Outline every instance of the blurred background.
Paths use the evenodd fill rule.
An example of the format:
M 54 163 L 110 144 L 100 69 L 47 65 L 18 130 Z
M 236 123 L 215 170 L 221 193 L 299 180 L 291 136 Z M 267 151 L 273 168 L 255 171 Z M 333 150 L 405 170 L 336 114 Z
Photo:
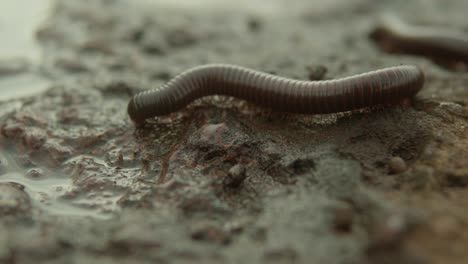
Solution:
M 48 83 L 46 79 L 35 73 L 30 69 L 40 62 L 41 52 L 35 37 L 35 32 L 51 11 L 52 5 L 52 0 L 5 0 L 0 2 L 0 34 L 1 38 L 0 45 L 0 100 L 5 100 L 20 96 L 32 94 L 43 91 L 48 87 Z

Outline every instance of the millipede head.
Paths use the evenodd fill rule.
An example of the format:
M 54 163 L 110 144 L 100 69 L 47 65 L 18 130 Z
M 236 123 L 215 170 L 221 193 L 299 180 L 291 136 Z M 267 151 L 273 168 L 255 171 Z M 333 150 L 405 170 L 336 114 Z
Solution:
M 138 115 L 138 111 L 137 111 L 135 103 L 133 99 L 133 97 L 129 102 L 127 109 L 128 115 L 129 115 L 131 120 L 136 127 L 140 127 L 144 124 L 145 120 L 145 119 Z

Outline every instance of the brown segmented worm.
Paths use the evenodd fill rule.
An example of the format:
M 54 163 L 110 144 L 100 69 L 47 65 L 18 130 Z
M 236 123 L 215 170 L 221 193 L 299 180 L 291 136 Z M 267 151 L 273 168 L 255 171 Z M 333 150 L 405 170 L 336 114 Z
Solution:
M 159 88 L 142 92 L 133 96 L 128 105 L 129 116 L 136 125 L 141 125 L 147 118 L 166 115 L 179 110 L 194 100 L 209 95 L 223 95 L 232 96 L 249 101 L 261 106 L 285 112 L 311 114 L 330 113 L 346 111 L 384 104 L 394 103 L 414 95 L 422 88 L 424 81 L 424 74 L 418 66 L 407 65 L 392 67 L 335 80 L 317 81 L 303 81 L 284 78 L 238 66 L 221 64 L 210 64 L 192 68 L 180 74 Z
M 427 27 L 407 25 L 397 18 L 389 15 L 382 17 L 370 35 L 383 49 L 389 52 L 422 55 L 433 59 L 451 62 L 461 62 L 468 63 L 468 38 L 465 34 L 447 29 L 438 29 Z

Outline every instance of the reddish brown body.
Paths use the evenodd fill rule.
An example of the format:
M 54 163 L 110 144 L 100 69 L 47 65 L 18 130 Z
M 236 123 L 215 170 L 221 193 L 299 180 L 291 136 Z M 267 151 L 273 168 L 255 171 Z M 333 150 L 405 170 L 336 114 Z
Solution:
M 346 111 L 396 102 L 414 95 L 422 88 L 424 81 L 424 73 L 416 66 L 406 65 L 387 68 L 336 80 L 316 81 L 302 81 L 285 78 L 233 65 L 213 64 L 195 67 L 184 72 L 174 78 L 160 88 L 139 93 L 130 100 L 128 107 L 128 112 L 131 118 L 136 124 L 141 124 L 146 118 L 165 115 L 179 110 L 194 100 L 198 98 L 210 95 L 223 95 L 232 96 L 252 102 L 258 105 L 280 111 L 295 113 L 313 114 L 330 113 Z
M 428 27 L 416 26 L 412 26 L 405 24 L 397 18 L 390 16 L 384 16 L 371 33 L 371 38 L 375 40 L 383 49 L 389 52 L 419 55 L 425 56 L 434 60 L 445 64 L 459 62 L 468 63 L 468 38 L 465 34 L 447 29 L 437 29 Z

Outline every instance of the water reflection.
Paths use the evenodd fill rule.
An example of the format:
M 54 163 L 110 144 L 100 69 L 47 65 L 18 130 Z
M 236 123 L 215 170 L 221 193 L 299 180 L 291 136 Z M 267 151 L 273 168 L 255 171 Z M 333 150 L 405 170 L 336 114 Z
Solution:
M 97 219 L 107 219 L 112 216 L 112 212 L 103 212 L 98 209 L 100 208 L 82 206 L 82 200 L 74 199 L 71 200 L 66 198 L 68 194 L 73 189 L 72 179 L 62 174 L 55 173 L 44 168 L 35 168 L 27 170 L 19 165 L 9 155 L 0 152 L 0 183 L 14 183 L 24 187 L 24 191 L 28 194 L 32 202 L 36 207 L 49 214 L 54 215 L 90 217 Z M 118 198 L 112 197 L 114 205 Z

